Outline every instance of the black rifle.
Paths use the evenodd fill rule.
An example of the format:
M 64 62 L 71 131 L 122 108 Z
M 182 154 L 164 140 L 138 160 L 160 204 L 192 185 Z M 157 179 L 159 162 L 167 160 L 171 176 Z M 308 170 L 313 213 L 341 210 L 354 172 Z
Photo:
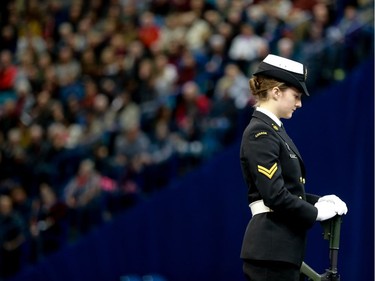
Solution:
M 337 269 L 338 259 L 338 254 L 340 238 L 340 230 L 342 221 L 342 217 L 338 215 L 328 220 L 320 222 L 324 230 L 323 234 L 324 239 L 329 240 L 329 247 L 330 251 L 329 255 L 330 259 L 330 264 L 329 269 L 326 269 L 326 272 L 322 274 L 319 274 L 310 267 L 304 262 L 303 262 L 300 270 L 302 274 L 307 276 L 308 280 L 315 281 L 340 281 L 340 276 Z

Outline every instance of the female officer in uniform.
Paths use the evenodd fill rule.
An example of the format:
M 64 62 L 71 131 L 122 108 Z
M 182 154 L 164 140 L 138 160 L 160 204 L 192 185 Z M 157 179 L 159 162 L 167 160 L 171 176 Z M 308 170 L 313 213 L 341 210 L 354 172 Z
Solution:
M 268 55 L 260 64 L 249 82 L 252 93 L 256 100 L 255 109 L 250 122 L 243 134 L 240 155 L 242 173 L 248 188 L 248 200 L 252 216 L 245 233 L 241 253 L 243 261 L 243 271 L 248 281 L 292 281 L 299 280 L 299 273 L 304 255 L 306 232 L 316 220 L 321 221 L 331 218 L 337 214 L 341 215 L 347 212 L 346 204 L 334 194 L 321 197 L 306 194 L 304 189 L 305 177 L 305 167 L 301 156 L 296 146 L 288 136 L 279 119 L 290 119 L 295 111 L 302 106 L 301 99 L 302 94 L 309 95 L 305 84 L 306 70 L 304 64 L 274 55 Z

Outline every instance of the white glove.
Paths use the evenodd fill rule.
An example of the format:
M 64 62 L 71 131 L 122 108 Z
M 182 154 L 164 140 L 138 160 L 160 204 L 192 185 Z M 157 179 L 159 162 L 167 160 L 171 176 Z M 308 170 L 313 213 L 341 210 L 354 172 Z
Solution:
M 336 212 L 338 215 L 342 215 L 347 213 L 348 209 L 346 203 L 339 198 L 338 196 L 334 195 L 327 195 L 320 198 L 319 198 L 318 202 L 326 201 L 334 203 Z
M 318 214 L 316 220 L 319 221 L 323 221 L 331 218 L 335 216 L 337 213 L 335 209 L 335 204 L 331 201 L 320 201 L 316 202 L 314 206 L 318 209 Z

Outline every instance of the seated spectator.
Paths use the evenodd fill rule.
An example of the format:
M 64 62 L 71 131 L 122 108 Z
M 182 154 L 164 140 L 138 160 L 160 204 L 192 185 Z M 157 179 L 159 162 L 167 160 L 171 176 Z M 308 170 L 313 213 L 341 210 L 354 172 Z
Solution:
M 144 183 L 143 188 L 144 192 L 148 193 L 152 192 L 157 191 L 167 186 L 171 178 L 175 178 L 177 171 L 175 158 L 176 152 L 174 143 L 173 136 L 169 128 L 169 125 L 167 121 L 160 119 L 156 123 L 152 132 L 150 148 L 150 164 L 146 166 L 143 174 L 144 176 Z
M 203 126 L 211 108 L 211 102 L 207 96 L 200 92 L 198 85 L 194 81 L 189 81 L 182 86 L 181 93 L 179 100 L 176 106 L 174 115 L 177 129 L 176 134 L 176 147 L 181 163 L 181 171 L 186 171 L 197 165 L 202 159 L 204 147 L 201 141 L 203 131 Z
M 138 40 L 134 40 L 130 42 L 129 43 L 127 50 L 127 54 L 124 58 L 123 62 L 123 67 L 124 71 L 127 76 L 128 77 L 132 79 L 137 76 L 137 75 L 139 64 L 146 55 L 146 51 L 144 45 Z
M 99 82 L 99 87 L 102 93 L 106 95 L 113 100 L 116 91 L 121 80 L 120 77 L 122 73 L 121 62 L 116 56 L 115 50 L 112 46 L 108 46 L 102 50 L 100 56 L 101 74 L 101 78 Z
M 94 80 L 98 79 L 100 76 L 101 71 L 99 67 L 100 65 L 98 61 L 97 60 L 95 53 L 94 48 L 89 47 L 82 51 L 80 58 L 80 62 L 82 70 L 82 73 L 83 77 L 88 77 Z
M 165 24 L 161 27 L 160 32 L 160 37 L 158 43 L 159 44 L 161 49 L 166 50 L 171 42 L 181 42 L 184 38 L 186 32 L 186 28 L 183 24 L 180 13 L 172 13 L 165 16 Z
M 52 98 L 52 96 L 51 92 L 44 90 L 35 94 L 35 101 L 30 109 L 30 115 L 33 121 L 34 122 L 46 129 L 53 121 L 51 109 L 52 104 L 56 101 Z
M 292 39 L 288 37 L 283 37 L 279 39 L 277 43 L 276 54 L 283 57 L 291 59 L 295 59 L 296 54 L 295 45 Z
M 361 61 L 362 57 L 365 52 L 364 49 L 369 47 L 371 43 L 367 41 L 369 39 L 360 28 L 362 24 L 359 10 L 353 5 L 347 5 L 344 9 L 344 15 L 335 26 L 328 28 L 328 34 L 334 43 L 333 47 L 329 46 L 329 58 L 332 65 L 336 66 L 336 69 L 333 69 L 334 77 L 337 80 L 341 80 L 345 74 L 345 72 L 351 69 Z
M 77 81 L 77 80 L 81 74 L 81 67 L 77 60 L 74 58 L 73 51 L 70 46 L 62 46 L 58 52 L 58 61 L 56 64 L 56 75 L 58 84 L 63 87 L 73 83 Z M 66 96 L 61 98 L 66 99 Z
M 153 13 L 148 11 L 144 11 L 140 16 L 140 25 L 138 31 L 138 35 L 141 41 L 144 45 L 146 48 L 150 49 L 154 43 L 155 43 L 159 40 L 160 34 L 160 27 L 156 24 L 155 17 Z
M 195 56 L 194 57 L 194 53 L 187 49 L 183 49 L 181 57 L 177 64 L 177 68 L 178 76 L 177 84 L 178 86 L 182 86 L 184 84 L 189 81 L 194 81 L 197 77 L 198 72 L 199 68 L 198 67 L 198 63 Z
M 149 155 L 150 140 L 148 136 L 142 131 L 139 124 L 135 123 L 123 130 L 120 134 L 116 136 L 115 140 L 114 149 L 114 155 L 117 162 L 127 166 L 131 173 L 137 178 L 137 177 L 144 167 L 150 163 L 150 153 Z
M 86 145 L 95 144 L 95 143 L 106 139 L 108 134 L 115 129 L 115 117 L 111 107 L 110 108 L 109 99 L 105 94 L 99 94 L 95 96 L 93 101 L 93 105 L 91 109 L 85 112 L 85 117 L 83 126 L 79 126 L 80 134 L 80 139 L 78 140 L 77 145 L 81 143 Z
M 235 101 L 235 105 L 238 109 L 242 109 L 249 105 L 253 104 L 254 101 L 249 90 L 247 77 L 245 76 L 236 64 L 228 64 L 225 68 L 225 75 L 218 80 L 214 94 L 214 99 L 218 99 L 218 100 L 222 99 L 226 94 Z
M 2 110 L 0 114 L 0 130 L 3 136 L 6 136 L 11 129 L 16 128 L 20 121 L 20 115 L 17 109 L 17 105 L 16 101 L 11 99 L 7 99 L 3 105 L 1 107 Z
M 30 232 L 35 243 L 34 248 L 36 252 L 33 254 L 35 261 L 58 250 L 67 242 L 68 221 L 67 220 L 68 209 L 66 204 L 59 199 L 52 187 L 44 183 L 40 185 L 39 194 L 35 202 L 34 201 L 33 216 L 30 226 Z
M 183 23 L 187 30 L 185 35 L 186 45 L 189 50 L 193 52 L 197 52 L 202 51 L 207 40 L 211 34 L 210 28 L 207 22 L 201 18 L 195 13 L 192 11 L 183 14 L 182 17 Z
M 225 44 L 226 44 L 224 36 L 219 34 L 215 34 L 210 37 L 209 42 L 209 50 L 207 60 L 205 64 L 206 78 L 207 78 L 206 82 L 207 84 L 206 89 L 209 96 L 212 96 L 217 82 L 223 75 L 225 66 L 228 62 L 228 57 L 225 48 Z
M 94 161 L 96 170 L 101 174 L 101 186 L 103 194 L 105 212 L 104 215 L 104 219 L 109 219 L 113 216 L 137 203 L 140 199 L 141 195 L 138 186 L 127 178 L 128 172 L 127 166 L 122 163 L 117 162 L 110 154 L 108 147 L 108 145 L 102 144 L 98 144 L 93 148 Z
M 176 66 L 168 62 L 168 57 L 164 54 L 160 53 L 155 58 L 155 70 L 156 74 L 155 79 L 155 88 L 158 99 L 162 102 L 173 105 L 176 93 L 177 92 L 176 85 L 178 78 L 178 74 Z
M 68 183 L 63 190 L 64 194 L 64 202 L 69 208 L 70 215 L 69 218 L 71 224 L 77 232 L 76 234 L 80 235 L 86 233 L 95 226 L 102 222 L 103 209 L 101 182 L 101 176 L 95 169 L 94 164 L 90 159 L 85 159 L 80 164 L 77 172 L 73 178 Z
M 140 61 L 138 71 L 134 80 L 134 88 L 131 96 L 133 101 L 142 107 L 145 111 L 152 111 L 152 108 L 157 101 L 156 98 L 156 92 L 154 83 L 155 75 L 154 64 L 153 60 L 149 59 L 150 58 L 145 58 Z
M 233 142 L 237 135 L 237 132 L 240 127 L 238 123 L 239 113 L 234 100 L 229 91 L 225 91 L 222 96 L 213 100 L 212 104 L 212 108 L 206 121 L 204 125 L 204 133 L 202 137 L 205 149 L 205 156 L 207 159 Z
M 25 49 L 33 49 L 37 53 L 43 52 L 46 48 L 46 43 L 43 37 L 43 25 L 42 20 L 45 16 L 44 14 L 43 5 L 39 5 L 38 1 L 32 1 L 24 7 L 22 17 L 18 20 L 23 23 L 19 25 L 19 38 L 17 46 L 17 57 L 22 54 Z
M 66 184 L 75 174 L 78 163 L 82 157 L 82 153 L 79 148 L 69 148 L 67 145 L 68 136 L 69 136 L 67 128 L 64 124 L 58 123 L 53 123 L 48 127 L 46 135 L 47 136 L 48 146 L 45 156 L 45 170 L 44 168 L 45 176 L 45 180 L 54 187 L 59 195 L 62 190 Z
M 262 54 L 259 53 L 259 50 L 262 50 L 266 44 L 266 41 L 255 33 L 252 25 L 247 23 L 241 24 L 241 30 L 240 34 L 236 35 L 233 40 L 230 47 L 229 52 L 229 58 L 233 61 L 238 65 L 239 65 L 240 69 L 245 75 L 249 74 L 249 68 L 251 63 L 255 60 L 259 58 Z
M 0 195 L 0 278 L 6 278 L 10 277 L 19 271 L 23 265 L 24 258 L 24 253 L 22 247 L 25 241 L 26 237 L 24 224 L 20 216 L 15 212 L 13 208 L 13 204 L 11 198 L 7 195 Z
M 15 26 L 11 24 L 5 24 L 7 25 L 3 25 L 0 32 L 1 32 L 0 39 L 0 50 L 8 50 L 12 52 L 10 53 L 15 53 L 17 48 L 18 36 L 17 31 Z
M 26 149 L 26 162 L 30 171 L 31 175 L 30 181 L 28 183 L 29 189 L 29 193 L 31 196 L 35 196 L 39 193 L 37 189 L 39 188 L 39 183 L 48 180 L 48 163 L 46 163 L 46 159 L 47 153 L 49 149 L 49 144 L 46 140 L 46 136 L 45 131 L 41 126 L 37 124 L 33 124 L 28 128 L 29 134 L 29 143 Z
M 184 139 L 189 140 L 198 140 L 201 133 L 199 125 L 204 117 L 208 116 L 210 110 L 211 104 L 209 99 L 205 95 L 201 93 L 197 84 L 193 81 L 189 81 L 182 86 L 180 99 L 176 107 L 175 112 L 175 121 L 178 129 Z
M 22 185 L 16 184 L 10 189 L 9 195 L 12 200 L 13 206 L 14 211 L 19 215 L 22 220 L 23 225 L 28 225 L 31 219 L 32 213 L 32 200 L 27 193 L 25 189 Z
M 30 176 L 30 172 L 27 168 L 27 163 L 25 149 L 22 143 L 22 131 L 17 127 L 13 127 L 8 133 L 6 137 L 6 141 L 2 148 L 2 161 L 4 165 L 5 171 L 1 171 L 7 174 L 8 178 L 21 183 L 22 184 L 27 182 Z
M 117 108 L 117 120 L 118 130 L 121 131 L 125 130 L 128 128 L 139 125 L 141 120 L 141 109 L 139 105 L 133 101 L 130 93 L 126 91 L 122 91 L 116 98 L 113 102 L 113 106 Z
M 18 72 L 18 68 L 13 61 L 13 57 L 12 53 L 8 50 L 4 50 L 0 52 L 0 105 L 4 103 L 8 99 L 16 100 L 14 89 L 16 78 Z

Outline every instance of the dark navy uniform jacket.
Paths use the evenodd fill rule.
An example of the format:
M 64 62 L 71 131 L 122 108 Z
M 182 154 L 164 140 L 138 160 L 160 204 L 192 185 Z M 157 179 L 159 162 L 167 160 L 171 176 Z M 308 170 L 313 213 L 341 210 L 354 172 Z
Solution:
M 248 202 L 251 203 L 258 200 L 263 200 L 265 205 L 274 211 L 258 214 L 252 217 L 247 227 L 244 237 L 241 253 L 241 258 L 245 259 L 288 262 L 300 266 L 303 260 L 305 248 L 306 233 L 316 220 L 318 210 L 312 205 L 318 200 L 318 196 L 306 194 L 304 186 L 305 180 L 305 168 L 300 153 L 283 128 L 278 126 L 272 119 L 262 112 L 255 110 L 252 119 L 243 134 L 240 152 L 241 167 L 243 176 L 248 188 Z

